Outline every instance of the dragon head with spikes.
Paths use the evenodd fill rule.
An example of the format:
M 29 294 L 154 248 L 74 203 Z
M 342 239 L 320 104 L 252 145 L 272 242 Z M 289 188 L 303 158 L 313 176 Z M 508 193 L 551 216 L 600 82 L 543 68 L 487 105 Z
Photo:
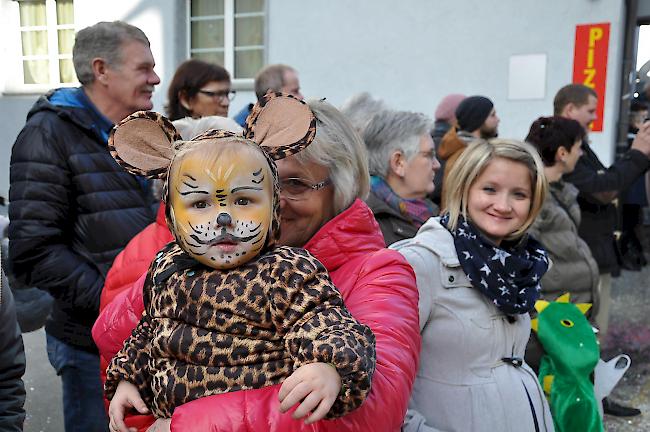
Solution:
M 547 355 L 554 359 L 555 366 L 559 369 L 570 369 L 575 373 L 579 371 L 587 371 L 591 372 L 597 363 L 600 356 L 599 344 L 597 340 L 592 326 L 584 315 L 590 308 L 592 304 L 575 304 L 570 302 L 570 294 L 566 293 L 553 302 L 538 300 L 535 306 L 538 316 L 530 322 L 533 329 L 536 333 Z
M 570 302 L 570 295 L 566 293 L 553 302 L 538 300 L 535 306 L 539 316 L 531 321 L 531 327 L 536 333 L 545 353 L 541 361 L 539 372 L 539 379 L 548 397 L 556 431 L 561 432 L 585 431 L 594 432 L 601 432 L 603 427 L 598 408 L 599 401 L 595 397 L 591 375 L 600 357 L 600 348 L 592 326 L 584 315 L 590 308 L 591 304 L 574 304 Z

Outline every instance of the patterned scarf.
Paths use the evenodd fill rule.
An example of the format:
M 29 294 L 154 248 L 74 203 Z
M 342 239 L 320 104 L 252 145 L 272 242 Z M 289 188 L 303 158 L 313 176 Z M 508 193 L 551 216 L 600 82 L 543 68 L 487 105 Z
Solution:
M 547 254 L 540 243 L 530 236 L 526 236 L 522 239 L 517 241 L 502 241 L 501 246 L 496 246 L 484 237 L 476 227 L 461 216 L 459 220 L 457 229 L 453 231 L 448 228 L 449 215 L 445 214 L 440 220 L 441 224 L 447 228 L 453 236 L 455 246 L 462 269 L 474 287 L 486 296 L 504 313 L 508 315 L 524 314 L 533 309 L 536 301 L 540 296 L 541 287 L 539 283 L 541 278 L 548 269 L 549 263 Z
M 371 176 L 371 191 L 391 208 L 397 211 L 405 217 L 414 225 L 418 228 L 431 217 L 435 215 L 435 209 L 431 201 L 424 199 L 404 199 L 397 195 L 385 181 L 383 178 L 376 176 Z

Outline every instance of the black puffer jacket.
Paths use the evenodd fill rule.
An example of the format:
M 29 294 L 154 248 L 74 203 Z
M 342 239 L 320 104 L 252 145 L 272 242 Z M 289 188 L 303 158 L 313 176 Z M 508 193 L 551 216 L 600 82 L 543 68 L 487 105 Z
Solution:
M 94 352 L 96 348 L 91 337 L 91 328 L 98 315 L 99 299 L 105 276 L 115 257 L 132 237 L 154 220 L 155 214 L 151 206 L 155 201 L 148 186 L 124 170 L 111 158 L 106 145 L 106 127 L 98 127 L 107 121 L 78 101 L 88 101 L 77 89 L 59 89 L 39 99 L 28 115 L 28 120 L 13 146 L 10 165 L 9 252 L 12 270 L 17 283 L 23 286 L 36 286 L 50 292 L 56 301 L 45 328 L 49 334 L 71 345 Z
M 613 203 L 601 203 L 593 194 L 601 192 L 615 192 L 621 193 L 625 190 L 650 167 L 650 160 L 642 152 L 635 150 L 629 150 L 609 168 L 605 168 L 587 142 L 583 142 L 583 156 L 579 159 L 573 172 L 564 176 L 564 180 L 574 184 L 580 192 L 577 199 L 581 210 L 582 219 L 579 229 L 579 234 L 589 246 L 601 273 L 610 273 L 615 276 L 621 273 L 615 247 L 614 231 L 617 225 L 617 209 Z
M 22 431 L 25 418 L 25 412 L 23 407 L 25 402 L 25 389 L 22 379 L 25 369 L 26 362 L 21 334 L 16 318 L 15 308 L 11 292 L 3 274 L 0 284 L 0 432 Z

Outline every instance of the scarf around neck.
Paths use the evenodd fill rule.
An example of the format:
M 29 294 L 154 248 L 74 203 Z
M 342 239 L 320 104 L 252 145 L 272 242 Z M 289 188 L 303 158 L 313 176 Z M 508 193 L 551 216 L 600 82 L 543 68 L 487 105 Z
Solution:
M 376 176 L 371 176 L 371 191 L 391 208 L 398 212 L 418 228 L 431 217 L 435 215 L 435 210 L 432 202 L 425 199 L 408 199 L 402 198 L 396 194 L 383 178 Z
M 503 241 L 499 247 L 490 241 L 470 222 L 460 216 L 457 229 L 452 231 L 448 226 L 449 218 L 448 213 L 441 217 L 440 222 L 452 235 L 460 264 L 473 287 L 490 299 L 497 308 L 507 315 L 525 314 L 532 310 L 541 292 L 540 281 L 550 265 L 547 254 L 540 243 L 528 235 L 518 241 Z

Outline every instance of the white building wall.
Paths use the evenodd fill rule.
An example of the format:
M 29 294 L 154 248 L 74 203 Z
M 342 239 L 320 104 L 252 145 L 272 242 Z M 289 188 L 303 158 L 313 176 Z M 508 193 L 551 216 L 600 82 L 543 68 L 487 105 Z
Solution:
M 532 121 L 541 115 L 552 115 L 552 99 L 558 89 L 572 80 L 575 28 L 577 24 L 611 22 L 604 132 L 591 134 L 595 149 L 605 164 L 612 160 L 618 108 L 619 80 L 623 38 L 623 1 L 619 0 L 468 0 L 422 1 L 358 0 L 352 2 L 344 0 L 287 0 L 273 3 L 269 18 L 269 62 L 285 62 L 299 69 L 304 95 L 325 98 L 337 105 L 356 92 L 368 91 L 396 108 L 423 112 L 431 116 L 439 100 L 448 93 L 481 94 L 491 98 L 501 119 L 500 136 L 524 139 Z M 508 69 L 510 55 L 547 53 L 546 93 L 544 100 L 508 101 Z
M 595 149 L 606 164 L 612 159 L 618 105 L 620 62 L 623 40 L 623 0 L 439 0 L 433 1 L 417 0 L 327 0 L 267 0 L 267 63 L 284 62 L 299 70 L 303 92 L 308 97 L 326 98 L 337 106 L 354 93 L 365 91 L 383 99 L 394 108 L 417 111 L 432 115 L 437 102 L 447 93 L 484 94 L 492 99 L 501 118 L 500 133 L 502 137 L 524 138 L 531 122 L 538 116 L 551 114 L 553 97 L 558 88 L 571 81 L 576 24 L 611 22 L 604 132 L 591 134 Z M 186 29 L 185 0 L 114 0 L 103 2 L 91 0 L 75 0 L 75 19 L 78 30 L 101 20 L 122 19 L 141 28 L 149 37 L 162 81 L 154 96 L 154 109 L 162 111 L 168 84 L 175 69 L 186 54 Z M 508 101 L 508 68 L 510 55 L 544 53 L 547 57 L 546 90 L 544 100 Z M 0 196 L 8 196 L 10 149 L 37 95 L 3 95 L 0 100 Z M 233 115 L 245 104 L 254 100 L 253 92 L 240 90 L 229 111 Z M 12 0 L 0 0 L 0 38 L 8 18 L 7 9 L 16 5 Z
M 91 0 L 74 0 L 75 25 L 78 30 L 101 21 L 123 20 L 142 29 L 150 40 L 152 52 L 157 63 L 155 71 L 161 76 L 161 82 L 153 96 L 155 110 L 162 111 L 166 98 L 166 90 L 177 64 L 183 59 L 185 43 L 185 2 L 176 0 L 139 1 L 125 0 L 96 1 Z M 9 180 L 9 164 L 12 145 L 25 122 L 28 111 L 40 95 L 2 93 L 0 97 L 0 196 L 8 198 Z M 4 37 L 3 30 L 9 27 L 8 21 L 16 16 L 12 13 L 17 9 L 17 3 L 11 0 L 0 0 L 0 38 Z M 0 92 L 4 87 L 3 76 L 0 71 Z M 6 52 L 8 47 L 0 47 L 0 53 Z M 6 213 L 6 209 L 0 208 L 0 213 Z M 180 32 L 182 37 L 178 37 Z

